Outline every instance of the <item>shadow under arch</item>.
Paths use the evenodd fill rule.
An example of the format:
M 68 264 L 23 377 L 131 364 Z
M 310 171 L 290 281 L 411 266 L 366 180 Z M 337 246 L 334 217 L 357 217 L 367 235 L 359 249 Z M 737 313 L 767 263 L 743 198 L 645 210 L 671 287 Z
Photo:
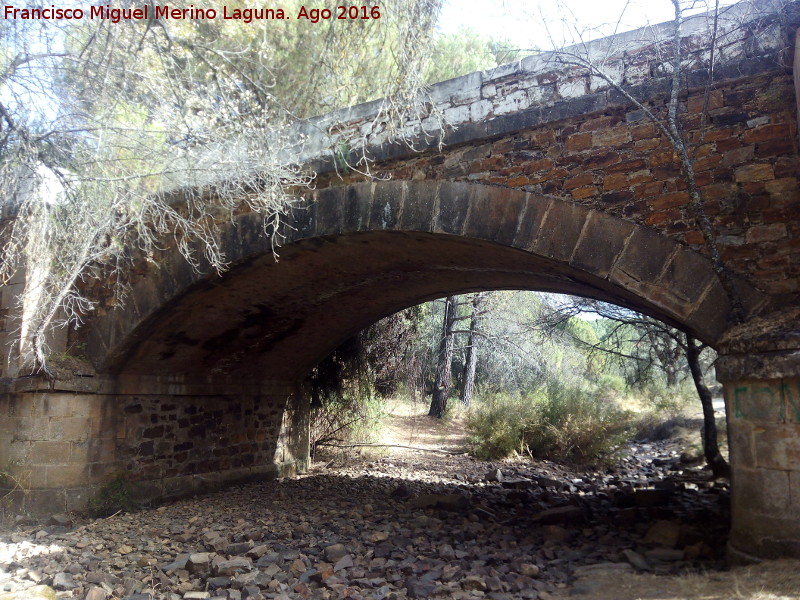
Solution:
M 195 272 L 176 252 L 134 285 L 129 302 L 92 322 L 87 329 L 88 356 L 101 373 L 234 377 L 245 380 L 297 381 L 348 336 L 384 316 L 429 299 L 477 290 L 520 289 L 577 294 L 630 307 L 688 330 L 712 346 L 726 330 L 729 303 L 708 259 L 652 229 L 571 202 L 501 187 L 434 181 L 390 181 L 361 183 L 317 190 L 309 203 L 294 210 L 282 229 L 284 239 L 277 262 L 258 215 L 243 214 L 223 232 L 222 247 L 233 266 L 221 276 Z M 742 281 L 738 282 L 750 314 L 758 309 L 757 293 Z

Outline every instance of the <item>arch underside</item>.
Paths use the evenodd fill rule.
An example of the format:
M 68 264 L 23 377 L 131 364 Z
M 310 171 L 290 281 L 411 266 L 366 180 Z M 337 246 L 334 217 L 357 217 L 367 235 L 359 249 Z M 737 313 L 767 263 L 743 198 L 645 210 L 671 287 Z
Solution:
M 246 214 L 226 234 L 224 244 L 234 266 L 222 276 L 196 274 L 175 259 L 135 286 L 131 301 L 90 327 L 89 342 L 96 355 L 90 357 L 100 371 L 150 375 L 223 376 L 257 380 L 266 378 L 286 381 L 299 379 L 347 337 L 384 316 L 420 302 L 452 294 L 481 290 L 518 289 L 576 294 L 626 306 L 680 326 L 711 345 L 725 331 L 728 303 L 708 260 L 649 229 L 555 199 L 538 197 L 504 188 L 431 182 L 380 182 L 321 190 L 309 208 L 296 212 L 276 261 L 256 217 Z

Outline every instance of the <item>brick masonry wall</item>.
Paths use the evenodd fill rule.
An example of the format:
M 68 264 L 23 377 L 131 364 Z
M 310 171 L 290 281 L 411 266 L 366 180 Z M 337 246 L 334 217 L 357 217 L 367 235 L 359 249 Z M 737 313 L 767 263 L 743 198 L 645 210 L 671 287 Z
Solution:
M 622 106 L 599 113 L 582 115 L 473 144 L 446 147 L 443 152 L 429 152 L 376 165 L 372 172 L 395 179 L 466 181 L 515 188 L 564 199 L 646 225 L 702 253 L 708 254 L 693 214 L 677 157 L 665 135 L 640 111 Z M 800 194 L 793 79 L 787 75 L 772 75 L 728 83 L 713 90 L 709 99 L 709 124 L 701 129 L 702 93 L 696 92 L 681 99 L 681 118 L 690 141 L 697 179 L 725 264 L 767 293 L 781 296 L 783 302 L 798 301 L 800 290 Z M 317 187 L 335 186 L 366 180 L 362 174 L 322 175 Z M 664 98 L 652 100 L 651 107 L 660 118 L 665 116 Z
M 232 482 L 282 475 L 307 466 L 307 416 L 295 397 L 248 394 L 204 396 L 180 395 L 123 395 L 37 391 L 0 394 L 0 469 L 12 472 L 29 492 L 16 500 L 27 510 L 36 513 L 57 510 L 80 510 L 101 487 L 121 472 L 132 481 L 134 491 L 141 500 L 168 497 L 212 489 Z

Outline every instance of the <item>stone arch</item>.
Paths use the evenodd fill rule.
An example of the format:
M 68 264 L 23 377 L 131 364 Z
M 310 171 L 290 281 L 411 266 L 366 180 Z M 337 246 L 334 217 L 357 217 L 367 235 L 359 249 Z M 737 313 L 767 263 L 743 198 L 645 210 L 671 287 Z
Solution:
M 296 208 L 281 230 L 285 239 L 276 262 L 258 217 L 244 214 L 223 233 L 223 247 L 233 267 L 221 276 L 197 273 L 176 254 L 135 285 L 129 302 L 92 323 L 87 332 L 90 358 L 100 372 L 194 376 L 229 375 L 249 379 L 297 380 L 346 337 L 377 319 L 410 305 L 447 294 L 483 289 L 517 288 L 578 294 L 625 305 L 686 328 L 701 340 L 714 345 L 726 329 L 729 303 L 707 258 L 646 227 L 565 201 L 501 187 L 452 182 L 378 181 L 318 190 L 309 204 Z M 752 287 L 739 283 L 750 312 L 758 308 Z

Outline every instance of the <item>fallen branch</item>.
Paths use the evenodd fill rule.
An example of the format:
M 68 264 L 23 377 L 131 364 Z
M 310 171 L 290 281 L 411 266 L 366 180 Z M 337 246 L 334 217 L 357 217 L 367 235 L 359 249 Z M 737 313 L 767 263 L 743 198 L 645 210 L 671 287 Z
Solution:
M 456 452 L 429 448 L 423 448 L 410 446 L 390 444 L 358 443 L 341 445 L 324 443 L 316 445 L 342 449 L 360 447 L 383 447 L 400 448 L 426 452 L 430 452 L 441 453 L 451 455 L 462 455 L 467 454 L 467 452 L 461 451 Z

